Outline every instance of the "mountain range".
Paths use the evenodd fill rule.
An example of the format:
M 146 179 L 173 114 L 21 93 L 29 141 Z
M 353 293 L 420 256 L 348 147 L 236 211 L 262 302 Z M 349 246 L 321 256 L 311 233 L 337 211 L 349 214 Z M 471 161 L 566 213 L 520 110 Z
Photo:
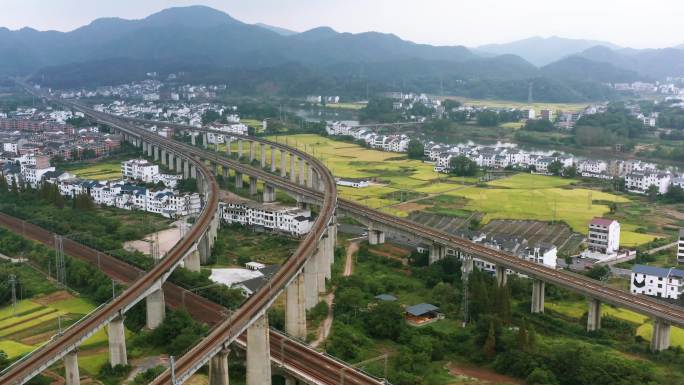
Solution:
M 362 96 L 371 88 L 374 92 L 392 90 L 453 93 L 476 97 L 527 99 L 528 84 L 533 83 L 535 99 L 553 101 L 590 100 L 610 96 L 610 91 L 600 83 L 657 79 L 684 74 L 684 49 L 633 50 L 598 41 L 537 37 L 506 44 L 486 45 L 471 49 L 461 46 L 435 46 L 410 42 L 391 34 L 375 32 L 341 33 L 326 26 L 298 32 L 264 24 L 246 24 L 221 11 L 202 6 L 168 8 L 138 21 L 104 17 L 70 32 L 42 31 L 28 28 L 12 31 L 0 27 L 0 75 L 23 75 L 47 86 L 72 87 L 118 83 L 146 78 L 144 73 L 154 71 L 159 73 L 184 72 L 190 81 L 228 81 L 236 91 L 278 93 L 292 95 L 316 93 Z

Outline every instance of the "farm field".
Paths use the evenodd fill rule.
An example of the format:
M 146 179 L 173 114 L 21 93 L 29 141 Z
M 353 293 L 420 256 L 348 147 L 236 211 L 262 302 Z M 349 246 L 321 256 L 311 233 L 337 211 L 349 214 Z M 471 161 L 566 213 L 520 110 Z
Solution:
M 79 178 L 99 180 L 118 179 L 122 178 L 121 169 L 121 160 L 111 161 L 80 165 L 75 167 L 65 167 L 65 171 L 68 171 L 74 174 Z
M 358 110 L 363 108 L 367 105 L 365 103 L 361 103 L 341 102 L 343 103 L 330 104 L 326 104 L 325 106 L 326 108 L 337 109 L 343 109 Z
M 650 318 L 628 310 L 616 308 L 607 305 L 603 305 L 601 309 L 604 316 L 607 315 L 629 322 L 637 326 L 637 334 L 646 340 L 651 341 L 652 325 L 652 321 Z M 579 320 L 587 310 L 587 306 L 585 302 L 579 301 L 559 301 L 555 302 L 546 301 L 545 308 L 552 310 L 565 316 Z M 673 347 L 677 346 L 684 347 L 684 329 L 673 327 L 671 329 L 671 343 Z
M 608 202 L 623 204 L 629 203 L 631 198 L 572 185 L 578 181 L 555 177 L 527 174 L 519 174 L 489 182 L 485 186 L 477 185 L 478 179 L 473 177 L 464 178 L 435 173 L 431 164 L 408 159 L 405 155 L 373 150 L 351 143 L 339 141 L 313 134 L 304 134 L 285 137 L 271 137 L 270 139 L 288 143 L 315 155 L 327 165 L 336 177 L 368 178 L 378 184 L 362 189 L 338 187 L 340 197 L 352 200 L 397 216 L 414 217 L 421 212 L 465 219 L 474 213 L 481 214 L 483 225 L 495 220 L 528 220 L 548 222 L 565 222 L 574 233 L 586 234 L 588 222 L 594 217 L 606 215 L 609 211 Z M 641 218 L 635 216 L 620 219 L 622 227 L 621 243 L 628 247 L 644 243 L 662 235 L 656 229 L 638 230 L 644 226 Z M 410 203 L 405 203 L 407 195 Z M 576 243 L 574 238 L 570 244 Z
M 72 295 L 64 291 L 58 291 L 53 293 L 19 301 L 15 313 L 10 305 L 0 308 L 0 350 L 4 351 L 10 359 L 14 359 L 32 351 L 39 347 L 58 332 L 59 318 L 64 329 L 95 309 L 94 305 L 86 300 Z M 102 364 L 108 362 L 107 343 L 107 334 L 106 328 L 100 330 L 83 343 L 80 347 L 79 356 L 79 365 L 85 373 L 93 375 L 97 374 Z
M 465 104 L 482 107 L 501 108 L 533 108 L 537 112 L 543 109 L 551 109 L 554 113 L 558 110 L 564 111 L 580 111 L 587 107 L 589 103 L 542 103 L 534 102 L 532 103 L 512 101 L 502 100 L 455 98 L 453 98 Z

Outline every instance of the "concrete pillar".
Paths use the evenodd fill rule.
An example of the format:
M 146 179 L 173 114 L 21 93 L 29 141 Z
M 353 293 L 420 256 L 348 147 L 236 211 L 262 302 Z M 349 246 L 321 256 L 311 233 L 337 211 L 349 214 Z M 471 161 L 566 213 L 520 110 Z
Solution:
M 175 167 L 176 165 L 176 172 L 178 173 L 182 173 L 183 171 L 183 162 L 182 158 L 178 155 L 176 157 Z
M 153 145 L 149 143 L 147 145 L 147 153 L 148 157 L 152 157 L 153 155 Z
M 284 377 L 285 381 L 285 385 L 297 385 L 298 383 L 296 378 L 292 376 L 285 374 Z
M 306 325 L 306 311 L 305 284 L 304 273 L 300 272 L 286 288 L 285 321 L 285 329 L 286 333 L 294 337 L 304 340 L 306 337 L 307 332 Z
M 78 364 L 77 352 L 76 348 L 65 355 L 63 360 L 65 371 L 65 377 L 66 385 L 80 385 L 80 376 Z
M 327 235 L 323 235 L 325 236 L 318 241 L 318 247 L 316 253 L 311 257 L 315 260 L 316 266 L 316 285 L 318 294 L 322 294 L 326 293 L 326 269 L 328 265 L 328 254 L 329 244 Z
M 110 363 L 112 367 L 119 365 L 128 365 L 125 337 L 124 320 L 123 316 L 120 315 L 111 321 L 108 326 L 108 333 L 109 353 Z
M 249 191 L 250 195 L 257 195 L 258 191 L 257 187 L 257 183 L 258 179 L 255 177 L 251 176 L 249 178 Z
M 184 267 L 189 270 L 195 272 L 199 272 L 201 267 L 200 258 L 200 254 L 198 250 L 194 249 L 188 253 L 185 257 L 184 262 Z
M 588 300 L 588 310 L 587 327 L 587 331 L 595 331 L 601 329 L 601 301 L 592 298 Z
M 243 174 L 240 172 L 236 171 L 235 174 L 235 185 L 237 189 L 242 189 L 243 187 Z
M 184 166 L 183 175 L 184 179 L 189 179 L 191 175 L 190 172 L 190 163 L 188 160 L 184 160 Z
M 247 330 L 246 379 L 246 385 L 266 385 L 271 384 L 270 345 L 269 340 L 268 317 L 264 314 L 251 325 Z
M 208 135 L 205 131 L 203 134 L 203 146 L 206 150 L 208 147 Z
M 231 147 L 232 141 L 230 136 L 227 136 L 225 141 L 226 143 L 226 154 L 230 159 L 231 153 Z
M 277 172 L 276 171 L 276 152 L 275 147 L 271 146 L 270 148 L 271 152 L 271 155 L 270 170 L 273 173 Z
M 296 182 L 296 167 L 297 159 L 295 155 L 291 153 L 290 156 L 290 181 L 294 183 Z
M 446 248 L 442 245 L 436 244 L 432 244 L 429 248 L 429 264 L 432 264 L 438 261 L 443 259 L 446 255 Z
M 227 166 L 223 165 L 222 168 L 222 175 L 225 181 L 228 182 L 229 174 L 229 168 Z
M 229 373 L 228 358 L 230 351 L 229 349 L 223 349 L 212 358 L 211 358 L 210 362 L 209 375 L 209 385 L 229 385 Z
M 318 289 L 317 268 L 318 266 L 316 258 L 316 253 L 312 257 L 307 260 L 304 266 L 304 271 L 303 269 L 305 284 L 305 298 L 306 310 L 313 308 L 318 302 Z
M 255 157 L 255 142 L 251 141 L 249 141 L 249 162 L 251 163 L 254 161 Z
M 167 161 L 167 154 L 165 149 L 162 149 L 161 152 L 161 163 L 166 166 L 168 164 Z
M 191 145 L 194 146 L 196 145 L 196 137 L 197 133 L 195 132 L 191 132 Z
M 238 153 L 238 159 L 241 159 L 243 154 L 243 141 L 240 139 L 238 139 L 238 149 L 237 147 Z
M 153 152 L 154 162 L 159 161 L 160 155 L 159 148 L 157 146 L 153 146 Z
M 311 165 L 307 163 L 307 165 L 306 167 L 308 171 L 307 176 L 307 187 L 309 188 L 313 188 L 314 184 L 313 176 L 314 174 L 314 170 L 312 166 L 311 168 Z
M 197 173 L 196 166 L 193 164 L 191 164 L 190 167 L 190 177 L 194 179 L 198 178 L 197 177 Z
M 220 148 L 219 147 L 219 140 L 217 140 L 219 139 L 215 140 L 215 151 L 218 152 L 219 152 Z M 217 137 L 218 139 L 218 136 Z
M 667 350 L 670 346 L 670 336 L 671 328 L 670 323 L 664 320 L 657 318 L 653 320 L 653 328 L 651 344 L 651 351 L 656 352 Z
M 306 161 L 304 159 L 300 159 L 299 170 L 299 182 L 297 182 L 301 185 L 305 185 L 305 182 L 307 165 Z
M 534 279 L 532 283 L 532 294 L 531 309 L 531 313 L 535 314 L 538 313 L 543 313 L 544 311 L 545 286 L 545 282 L 540 280 Z
M 501 266 L 496 266 L 495 278 L 498 286 L 501 287 L 506 285 L 507 281 L 507 277 L 506 268 Z
M 281 161 L 280 172 L 280 176 L 282 177 L 286 177 L 286 153 L 284 150 L 280 150 Z
M 275 187 L 272 187 L 274 186 L 268 184 L 264 184 L 263 195 L 263 202 L 266 203 L 274 202 L 276 199 Z
M 266 166 L 266 145 L 262 143 L 260 145 L 260 152 L 261 164 L 260 162 L 261 168 L 265 168 Z
M 165 307 L 163 290 L 161 288 L 149 294 L 146 298 L 146 311 L 147 315 L 146 324 L 148 329 L 154 329 L 160 325 L 165 317 Z
M 211 162 L 211 164 L 213 175 L 217 176 L 218 174 L 218 164 L 214 162 Z

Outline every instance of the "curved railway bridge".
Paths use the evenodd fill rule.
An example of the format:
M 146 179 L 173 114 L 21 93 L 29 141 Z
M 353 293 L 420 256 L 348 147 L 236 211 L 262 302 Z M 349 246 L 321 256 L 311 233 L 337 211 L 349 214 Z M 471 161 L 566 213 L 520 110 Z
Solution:
M 657 351 L 667 349 L 670 344 L 670 325 L 684 327 L 684 309 L 680 307 L 646 296 L 634 294 L 608 286 L 584 276 L 557 270 L 532 262 L 523 260 L 500 250 L 495 250 L 474 242 L 401 218 L 347 200 L 339 199 L 337 208 L 340 215 L 348 215 L 368 226 L 368 235 L 370 244 L 383 243 L 387 233 L 415 242 L 422 242 L 430 245 L 430 263 L 450 255 L 455 255 L 463 259 L 466 272 L 472 269 L 472 259 L 477 258 L 497 265 L 497 281 L 502 285 L 506 283 L 507 273 L 514 272 L 526 275 L 533 280 L 532 290 L 531 313 L 544 312 L 544 287 L 547 282 L 587 296 L 588 312 L 587 330 L 595 330 L 601 327 L 601 303 L 628 309 L 653 318 L 652 350 Z M 193 133 L 193 137 L 202 133 L 206 157 L 217 151 L 209 151 L 207 134 L 222 135 L 220 131 L 177 124 L 124 118 L 133 123 L 146 125 L 155 124 Z M 240 167 L 242 163 L 233 159 L 228 146 L 227 152 L 221 156 L 220 162 L 227 167 Z M 242 146 L 241 142 L 248 140 L 251 148 L 254 140 L 263 144 L 268 142 L 262 139 L 247 138 L 223 133 L 238 140 L 238 153 Z M 295 181 L 294 166 L 290 174 L 290 180 Z M 260 168 L 264 169 L 267 165 L 262 157 Z M 315 201 L 323 198 L 318 192 Z

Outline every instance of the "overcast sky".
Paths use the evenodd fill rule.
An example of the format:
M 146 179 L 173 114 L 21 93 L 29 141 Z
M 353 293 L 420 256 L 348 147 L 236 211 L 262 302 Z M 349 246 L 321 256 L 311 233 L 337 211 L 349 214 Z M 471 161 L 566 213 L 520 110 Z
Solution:
M 42 30 L 52 29 L 66 32 L 100 17 L 142 18 L 167 7 L 200 4 L 223 10 L 239 20 L 250 23 L 261 22 L 300 31 L 323 25 L 345 32 L 379 31 L 395 34 L 405 39 L 420 43 L 475 46 L 483 44 L 507 42 L 536 35 L 581 38 L 609 41 L 619 45 L 639 48 L 672 46 L 684 43 L 684 34 L 680 33 L 684 12 L 684 1 L 678 0 L 474 0 L 220 0 L 0 0 L 0 25 L 15 30 L 27 26 Z

